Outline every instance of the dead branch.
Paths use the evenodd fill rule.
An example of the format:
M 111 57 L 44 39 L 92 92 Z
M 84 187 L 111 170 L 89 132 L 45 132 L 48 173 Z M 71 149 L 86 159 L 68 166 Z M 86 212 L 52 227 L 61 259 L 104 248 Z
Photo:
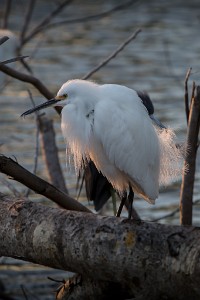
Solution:
M 49 183 L 33 174 L 24 168 L 19 164 L 10 158 L 7 157 L 1 154 L 0 159 L 0 172 L 5 174 L 11 177 L 15 180 L 23 184 L 29 188 L 35 191 L 35 192 L 44 196 L 56 203 L 62 207 L 68 210 L 74 210 L 86 212 L 90 212 L 90 210 L 88 209 L 80 203 L 72 198 L 71 197 Z
M 27 31 L 30 23 L 31 19 L 35 4 L 36 0 L 29 0 L 27 11 L 25 15 L 24 21 L 20 35 L 20 47 L 18 48 L 21 48 L 21 46 L 25 37 Z
M 2 25 L 2 29 L 7 29 L 8 27 L 8 20 L 10 12 L 12 1 L 13 0 L 6 0 L 5 11 L 3 17 Z
M 39 79 L 33 76 L 20 72 L 9 67 L 4 65 L 0 65 L 0 70 L 4 73 L 12 77 L 25 82 L 30 83 L 37 88 L 40 93 L 46 98 L 49 99 L 53 98 L 54 95 L 47 89 Z
M 16 188 L 14 184 L 13 183 L 12 184 L 10 180 L 2 177 L 2 179 L 0 176 L 0 182 L 10 190 L 13 196 L 14 195 L 16 197 L 21 197 L 22 195 L 23 194 L 19 192 Z
M 93 15 L 77 18 L 66 20 L 55 22 L 47 25 L 40 29 L 42 30 L 46 30 L 52 28 L 53 28 L 56 26 L 60 26 L 66 24 L 83 23 L 83 22 L 94 21 L 101 19 L 110 15 L 114 13 L 115 12 L 122 10 L 134 4 L 139 2 L 139 0 L 130 0 L 118 5 L 104 12 Z
M 17 54 L 20 55 L 21 55 L 21 50 L 23 46 L 23 41 L 25 37 L 27 31 L 31 20 L 31 18 L 34 8 L 36 0 L 29 0 L 27 11 L 24 18 L 24 21 L 19 38 L 19 46 L 17 48 Z M 31 74 L 33 73 L 32 70 L 29 65 L 25 61 L 21 61 L 22 64 L 27 71 Z
M 17 57 L 10 59 L 0 62 L 0 65 L 3 65 L 11 63 L 17 61 L 22 61 L 24 59 L 30 57 L 28 56 L 17 56 Z
M 200 236 L 199 228 L 185 226 L 171 226 L 153 223 L 138 223 L 122 218 L 104 217 L 91 214 L 66 211 L 58 208 L 53 208 L 20 199 L 16 201 L 2 196 L 0 208 L 0 241 L 1 245 L 0 255 L 18 258 L 48 266 L 75 272 L 82 275 L 83 285 L 85 280 L 90 279 L 97 283 L 103 281 L 111 285 L 116 283 L 120 289 L 128 291 L 128 298 L 156 300 L 161 298 L 170 299 L 185 300 L 191 299 L 196 300 L 200 298 L 199 279 L 200 281 L 199 258 L 200 248 L 199 244 Z M 101 294 L 98 299 L 105 299 L 105 293 Z M 89 292 L 94 294 L 95 283 Z M 90 299 L 89 295 L 79 299 Z M 152 282 L 157 282 L 153 286 Z
M 188 125 L 189 113 L 189 104 L 188 89 L 188 80 L 190 76 L 192 69 L 193 68 L 189 68 L 186 74 L 185 81 L 185 110 L 187 123 Z
M 189 117 L 188 123 L 187 138 L 187 146 L 185 160 L 184 165 L 184 169 L 187 170 L 183 175 L 182 186 L 181 184 L 180 203 L 180 221 L 182 225 L 192 225 L 192 207 L 193 189 L 194 185 L 195 173 L 196 155 L 198 146 L 198 136 L 200 124 L 200 86 L 197 86 L 196 91 L 196 96 L 192 99 Z
M 179 213 L 180 209 L 180 207 L 177 207 L 177 208 L 172 211 L 172 212 L 165 214 L 162 216 L 158 218 L 151 219 L 150 222 L 158 222 L 158 221 L 172 217 L 176 214 Z M 198 203 L 199 205 L 200 199 L 198 199 L 193 202 L 193 206 L 197 205 Z
M 13 69 L 14 68 L 9 67 L 5 65 L 0 65 L 0 71 L 1 71 L 6 74 L 21 81 L 29 83 L 33 85 L 44 97 L 48 99 L 52 99 L 54 96 L 41 81 L 37 78 L 31 75 L 26 74 Z M 60 114 L 60 108 L 56 107 L 56 111 Z
M 36 135 L 35 139 L 36 143 L 35 147 L 34 162 L 33 172 L 32 172 L 35 176 L 37 169 L 38 162 L 39 148 L 39 128 L 37 125 L 36 131 Z M 28 88 L 28 93 L 32 104 L 35 108 L 35 105 L 32 95 L 31 91 Z M 27 198 L 29 196 L 30 190 L 29 188 L 28 188 L 25 194 Z M 38 115 L 39 117 L 39 112 L 36 111 L 35 114 L 37 119 Z
M 127 45 L 133 40 L 134 40 L 141 31 L 141 29 L 138 29 L 125 40 L 115 51 L 104 60 L 96 67 L 84 76 L 83 77 L 82 79 L 86 80 L 87 79 L 93 75 L 96 72 L 103 67 L 112 59 L 117 56 L 118 53 L 122 51 L 125 47 Z
M 43 156 L 47 167 L 50 179 L 53 185 L 65 193 L 68 194 L 67 187 L 66 189 L 64 178 L 62 174 L 62 171 L 59 162 L 58 154 L 58 150 L 55 141 L 55 134 L 53 126 L 53 122 L 44 116 L 42 115 L 37 118 L 37 122 L 39 127 L 41 137 L 42 149 Z
M 58 150 L 56 145 L 54 128 L 53 127 L 53 121 L 49 119 L 42 114 L 40 116 L 39 112 L 35 112 L 36 116 L 37 123 L 36 144 L 36 149 L 34 169 L 33 174 L 36 174 L 36 170 L 37 162 L 39 147 L 39 140 L 38 138 L 40 133 L 42 145 L 42 152 L 49 176 L 51 183 L 56 187 L 65 193 L 68 194 L 68 193 L 63 175 L 58 156 Z M 29 91 L 28 90 L 30 98 L 34 106 L 34 103 L 31 92 Z
M 29 41 L 36 35 L 42 31 L 41 29 L 45 26 L 47 26 L 52 19 L 53 18 L 59 13 L 61 12 L 64 7 L 72 2 L 74 0 L 65 0 L 61 3 L 47 16 L 31 31 L 32 32 L 21 40 L 21 46 L 23 46 Z

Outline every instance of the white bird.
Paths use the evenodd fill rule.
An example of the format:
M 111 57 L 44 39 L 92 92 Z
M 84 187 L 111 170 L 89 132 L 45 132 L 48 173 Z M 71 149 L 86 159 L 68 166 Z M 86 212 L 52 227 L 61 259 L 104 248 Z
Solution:
M 67 152 L 68 158 L 72 153 L 77 173 L 90 159 L 94 163 L 98 171 L 104 175 L 122 198 L 130 190 L 130 194 L 129 198 L 132 206 L 132 199 L 135 192 L 144 199 L 150 203 L 154 204 L 156 198 L 158 197 L 160 184 L 165 184 L 181 173 L 180 162 L 181 152 L 176 146 L 174 140 L 175 135 L 173 131 L 169 129 L 157 127 L 153 122 L 160 124 L 153 116 L 150 117 L 146 108 L 143 104 L 140 96 L 136 91 L 124 86 L 113 84 L 107 84 L 101 85 L 88 81 L 76 79 L 64 83 L 58 92 L 56 97 L 22 114 L 24 116 L 51 105 L 60 105 L 63 107 L 62 112 L 61 129 L 67 143 Z

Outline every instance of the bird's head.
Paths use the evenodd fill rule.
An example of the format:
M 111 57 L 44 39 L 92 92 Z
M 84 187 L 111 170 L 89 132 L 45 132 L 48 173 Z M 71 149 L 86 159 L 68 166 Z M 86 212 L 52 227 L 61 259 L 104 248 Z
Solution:
M 24 112 L 21 116 L 25 116 L 30 114 L 36 111 L 46 108 L 50 106 L 59 106 L 63 107 L 67 104 L 73 99 L 75 100 L 78 97 L 86 95 L 88 96 L 88 91 L 91 91 L 96 84 L 88 81 L 76 79 L 77 80 L 72 80 L 67 82 L 63 84 L 55 97 L 31 109 Z
M 67 103 L 68 94 L 64 91 L 59 90 L 58 95 L 53 98 L 33 108 L 26 111 L 21 115 L 22 117 L 33 113 L 34 112 L 38 111 L 42 109 L 46 108 L 50 106 L 60 106 L 62 107 L 66 105 Z

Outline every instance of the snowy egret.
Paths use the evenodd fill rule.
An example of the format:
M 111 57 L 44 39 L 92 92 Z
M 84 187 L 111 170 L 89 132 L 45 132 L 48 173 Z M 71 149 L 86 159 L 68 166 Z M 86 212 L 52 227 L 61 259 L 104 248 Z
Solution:
M 88 200 L 92 201 L 94 202 L 94 206 L 96 211 L 100 211 L 104 205 L 113 194 L 112 193 L 112 186 L 108 180 L 102 174 L 102 173 L 97 170 L 93 162 L 90 160 L 87 164 L 84 169 L 84 173 L 83 178 L 85 182 L 86 195 L 87 195 Z M 155 118 L 154 113 L 154 107 L 152 102 L 148 94 L 144 92 L 138 91 L 137 92 L 138 96 L 140 97 L 143 103 L 147 110 L 150 117 L 154 122 L 155 124 L 161 128 L 165 128 L 165 127 L 159 120 Z
M 134 192 L 153 205 L 159 193 L 159 184 L 166 184 L 175 176 L 179 175 L 181 170 L 179 162 L 181 156 L 180 151 L 176 146 L 174 140 L 175 134 L 171 129 L 160 128 L 161 124 L 153 117 L 153 109 L 149 116 L 147 109 L 151 110 L 151 107 L 145 107 L 145 96 L 142 103 L 141 94 L 127 87 L 114 84 L 107 84 L 101 85 L 88 81 L 76 79 L 64 83 L 58 92 L 56 97 L 42 104 L 23 113 L 22 116 L 25 116 L 43 108 L 53 105 L 60 105 L 63 107 L 61 125 L 62 132 L 67 142 L 67 156 L 73 155 L 75 168 L 77 172 L 90 160 L 94 163 L 97 170 L 103 174 L 119 194 L 124 202 L 128 191 L 129 193 L 128 197 L 131 209 Z M 150 105 L 148 100 L 146 106 Z M 154 125 L 155 121 L 159 126 Z

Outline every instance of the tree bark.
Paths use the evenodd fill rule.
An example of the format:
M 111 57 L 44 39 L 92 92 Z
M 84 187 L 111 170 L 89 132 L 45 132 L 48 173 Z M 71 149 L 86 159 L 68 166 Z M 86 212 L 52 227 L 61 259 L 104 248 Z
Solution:
M 37 119 L 38 125 L 40 130 L 40 134 L 42 147 L 42 153 L 46 164 L 49 177 L 53 185 L 68 195 L 68 191 L 66 187 L 64 178 L 61 167 L 59 162 L 58 151 L 56 144 L 55 137 L 55 133 L 53 125 L 53 121 L 44 116 L 39 116 Z
M 200 299 L 200 289 L 199 285 L 200 275 L 200 228 L 190 227 L 170 226 L 153 223 L 136 222 L 122 218 L 97 216 L 93 214 L 68 211 L 57 208 L 51 208 L 21 199 L 16 201 L 2 196 L 0 204 L 0 255 L 18 258 L 40 264 L 79 273 L 85 278 L 91 279 L 97 282 L 107 282 L 113 285 L 117 284 L 118 288 L 128 291 L 129 298 L 140 299 L 188 299 Z M 105 299 L 105 294 L 102 290 L 102 297 L 97 299 Z M 90 293 L 96 294 L 91 285 Z M 80 299 L 95 299 L 88 296 Z
M 198 146 L 198 139 L 200 123 L 200 86 L 197 86 L 196 90 L 196 94 L 191 103 L 189 118 L 188 122 L 187 139 L 187 144 L 186 155 L 184 165 L 184 170 L 188 170 L 183 174 L 181 189 L 180 198 L 180 221 L 182 225 L 192 225 L 192 217 L 193 195 L 193 190 L 195 177 L 196 161 L 196 157 Z

